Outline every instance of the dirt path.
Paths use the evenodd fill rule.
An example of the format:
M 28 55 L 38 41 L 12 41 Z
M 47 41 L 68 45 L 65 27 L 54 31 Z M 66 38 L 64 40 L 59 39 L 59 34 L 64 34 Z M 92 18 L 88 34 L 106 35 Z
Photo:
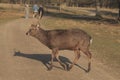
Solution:
M 54 67 L 52 71 L 47 71 L 47 67 L 45 65 L 50 59 L 50 55 L 51 51 L 50 50 L 35 39 L 29 36 L 26 36 L 25 33 L 28 29 L 30 25 L 33 21 L 32 19 L 24 20 L 26 19 L 17 19 L 19 20 L 8 22 L 10 23 L 0 25 L 0 80 L 118 80 L 120 76 L 116 77 L 118 76 L 113 74 L 116 72 L 112 71 L 108 71 L 108 68 L 110 67 L 105 66 L 101 63 L 97 61 L 93 58 L 92 61 L 92 68 L 91 72 L 87 73 L 81 68 L 86 68 L 87 64 L 87 59 L 83 54 L 81 57 L 78 62 L 79 66 L 75 66 L 71 71 L 64 71 L 57 62 L 54 63 L 56 67 Z M 60 58 L 67 62 L 68 62 L 74 58 L 74 56 L 73 52 L 69 51 L 60 51 L 61 55 L 60 53 L 61 57 Z

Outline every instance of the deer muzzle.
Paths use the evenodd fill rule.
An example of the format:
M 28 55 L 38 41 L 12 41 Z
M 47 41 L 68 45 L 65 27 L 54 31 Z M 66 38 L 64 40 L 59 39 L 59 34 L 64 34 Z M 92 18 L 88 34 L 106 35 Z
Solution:
M 29 31 L 25 33 L 27 34 L 25 35 L 29 35 Z

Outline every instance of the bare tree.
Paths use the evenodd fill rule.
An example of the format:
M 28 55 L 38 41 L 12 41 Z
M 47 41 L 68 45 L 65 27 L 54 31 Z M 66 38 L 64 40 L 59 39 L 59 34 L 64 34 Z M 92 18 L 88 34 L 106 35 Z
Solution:
M 120 22 L 120 0 L 118 0 L 118 9 L 119 7 L 118 19 Z
M 102 17 L 100 11 L 100 0 L 96 0 L 96 17 L 101 18 Z

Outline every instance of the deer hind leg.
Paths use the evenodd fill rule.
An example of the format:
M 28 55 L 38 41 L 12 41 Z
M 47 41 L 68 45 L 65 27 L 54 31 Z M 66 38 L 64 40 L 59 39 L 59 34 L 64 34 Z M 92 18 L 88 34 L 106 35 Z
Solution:
M 70 65 L 69 70 L 73 69 L 72 68 L 76 63 L 80 57 L 80 51 L 81 50 L 78 49 L 74 50 L 75 55 L 75 59 L 74 59 L 72 64 Z
M 88 69 L 85 71 L 88 72 L 91 70 L 91 61 L 92 53 L 91 55 L 90 51 L 87 51 L 83 53 L 85 53 L 85 54 L 88 58 Z

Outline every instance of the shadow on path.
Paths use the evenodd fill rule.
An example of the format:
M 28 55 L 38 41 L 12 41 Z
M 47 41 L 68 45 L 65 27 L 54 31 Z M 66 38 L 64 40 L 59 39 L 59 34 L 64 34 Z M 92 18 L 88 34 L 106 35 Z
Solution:
M 32 59 L 40 61 L 45 65 L 48 70 L 49 70 L 50 65 L 49 61 L 51 60 L 51 55 L 49 54 L 30 54 L 19 52 L 14 52 L 14 56 L 18 56 Z M 73 64 L 72 63 L 68 58 L 61 56 L 59 56 L 60 59 L 68 68 L 69 64 Z M 86 72 L 86 69 L 85 69 L 79 65 L 78 64 L 74 64 L 77 66 Z M 58 67 L 54 65 L 55 68 L 58 68 L 62 70 L 64 69 L 60 67 Z M 56 59 L 53 61 L 58 61 Z

